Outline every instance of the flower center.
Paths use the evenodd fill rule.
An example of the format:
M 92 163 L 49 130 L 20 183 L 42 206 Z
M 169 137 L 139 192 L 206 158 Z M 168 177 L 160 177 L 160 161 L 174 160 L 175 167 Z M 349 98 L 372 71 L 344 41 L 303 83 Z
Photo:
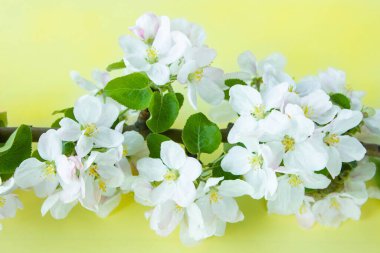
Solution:
M 167 181 L 173 181 L 177 180 L 177 179 L 179 176 L 178 170 L 171 169 L 164 175 L 164 179 Z
M 100 176 L 98 172 L 98 166 L 94 164 L 95 165 L 92 165 L 90 166 L 88 171 L 89 175 L 94 177 L 95 178 L 99 178 Z
M 127 156 L 129 152 L 128 153 L 128 149 L 127 145 L 123 145 L 123 154 L 122 154 L 125 158 Z
M 251 157 L 250 162 L 250 163 L 253 168 L 253 169 L 258 170 L 256 169 L 261 169 L 264 161 L 263 157 L 261 155 L 255 154 L 255 155 Z
M 158 58 L 158 54 L 157 50 L 153 47 L 151 47 L 146 50 L 147 56 L 146 60 L 151 64 L 157 63 L 159 59 Z
M 85 125 L 84 128 L 84 135 L 88 137 L 92 137 L 95 133 L 97 129 L 96 125 L 94 124 L 87 124 L 89 125 Z
M 340 209 L 340 205 L 336 198 L 331 198 L 330 201 L 330 207 L 335 209 L 338 210 Z
M 221 199 L 222 199 L 221 195 L 220 197 L 217 190 L 216 189 L 212 189 L 210 192 L 209 198 L 211 203 L 215 203 L 219 201 Z
M 261 119 L 265 118 L 265 109 L 264 105 L 260 104 L 262 105 L 258 105 L 253 108 L 252 112 L 253 116 L 257 119 Z
M 313 111 L 312 108 L 311 108 L 307 105 L 302 107 L 305 117 L 309 118 L 313 115 Z
M 339 140 L 340 142 L 339 136 L 338 136 L 335 134 L 328 134 L 324 137 L 323 141 L 329 146 L 335 145 L 335 144 L 339 143 Z
M 54 163 L 52 162 L 45 162 L 45 166 L 44 173 L 45 177 L 52 176 L 50 175 L 55 175 L 56 173 L 56 168 Z
M 302 185 L 302 180 L 298 177 L 300 176 L 295 175 L 291 175 L 289 178 L 288 182 L 292 187 L 296 187 L 300 185 L 301 183 Z
M 0 208 L 4 207 L 6 203 L 6 199 L 4 197 L 0 196 Z
M 282 141 L 283 147 L 284 145 L 285 152 L 293 151 L 295 147 L 295 142 L 294 138 L 291 137 L 287 135 L 286 134 Z
M 106 183 L 104 181 L 100 180 L 99 180 L 98 184 L 99 188 L 102 192 L 106 192 Z
M 183 207 L 182 207 L 177 204 L 176 203 L 175 210 L 178 212 L 182 212 L 183 211 Z
M 204 69 L 200 68 L 198 69 L 193 73 L 189 74 L 189 79 L 190 81 L 194 81 L 199 82 L 203 77 L 203 70 Z

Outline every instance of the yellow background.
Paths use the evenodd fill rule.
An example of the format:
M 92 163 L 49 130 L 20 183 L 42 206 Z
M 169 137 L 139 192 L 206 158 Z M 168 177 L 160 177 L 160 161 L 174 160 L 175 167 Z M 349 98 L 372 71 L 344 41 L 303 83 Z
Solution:
M 226 1 L 193 0 L 189 1 L 142 1 L 136 0 L 106 1 L 0 0 L 0 111 L 8 110 L 10 125 L 24 123 L 42 126 L 52 122 L 51 112 L 56 109 L 71 106 L 82 91 L 72 83 L 68 75 L 69 70 L 75 69 L 88 77 L 93 67 L 104 68 L 108 63 L 121 59 L 122 53 L 118 46 L 118 37 L 126 33 L 137 17 L 148 10 L 172 17 L 184 17 L 203 26 L 208 34 L 207 43 L 220 53 L 215 63 L 229 72 L 237 69 L 236 56 L 244 50 L 251 49 L 260 59 L 272 52 L 282 52 L 288 59 L 287 70 L 297 78 L 334 66 L 347 72 L 349 87 L 367 91 L 366 103 L 380 108 L 380 63 L 380 0 L 345 1 L 331 0 L 315 1 L 246 1 L 242 0 Z M 294 217 L 268 216 L 263 202 L 242 199 L 240 203 L 246 219 L 243 223 L 228 225 L 225 237 L 208 239 L 192 249 L 182 246 L 176 233 L 168 238 L 160 238 L 151 231 L 143 215 L 147 209 L 136 204 L 127 196 L 123 201 L 122 206 L 108 218 L 102 219 L 78 207 L 63 221 L 55 221 L 50 216 L 40 217 L 40 206 L 42 202 L 30 192 L 22 192 L 20 196 L 25 207 L 14 219 L 3 221 L 4 229 L 0 234 L 0 252 L 18 253 L 23 252 L 200 252 L 341 252 L 380 252 L 380 202 L 370 201 L 362 208 L 363 213 L 361 222 L 349 221 L 338 229 L 330 229 L 317 226 L 308 232 L 299 228 Z M 187 105 L 185 115 L 192 112 Z

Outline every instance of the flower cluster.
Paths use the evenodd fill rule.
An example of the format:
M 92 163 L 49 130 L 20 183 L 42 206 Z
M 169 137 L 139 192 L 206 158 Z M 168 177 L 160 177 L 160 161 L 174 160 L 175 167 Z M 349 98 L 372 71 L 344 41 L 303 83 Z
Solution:
M 297 81 L 285 72 L 285 58 L 276 53 L 259 62 L 251 52 L 244 52 L 238 58 L 239 72 L 225 74 L 221 69 L 210 66 L 217 53 L 205 45 L 205 33 L 201 27 L 181 19 L 171 20 L 167 17 L 148 13 L 140 17 L 131 29 L 134 35 L 121 36 L 120 44 L 124 52 L 123 61 L 111 64 L 109 70 L 122 69 L 121 76 L 112 77 L 108 72 L 97 70 L 93 72 L 94 81 L 89 81 L 75 72 L 71 73 L 72 80 L 89 93 L 77 99 L 74 107 L 56 112 L 64 114 L 52 128 L 41 135 L 37 149 L 32 156 L 18 165 L 13 176 L 0 186 L 0 218 L 12 217 L 22 204 L 12 192 L 15 188 L 32 189 L 38 197 L 45 199 L 41 209 L 42 216 L 49 212 L 56 219 L 64 219 L 77 203 L 104 218 L 121 203 L 121 194 L 132 193 L 136 202 L 151 208 L 146 214 L 150 226 L 158 235 L 167 236 L 180 226 L 180 240 L 189 245 L 212 236 L 223 236 L 227 224 L 242 221 L 244 216 L 238 205 L 237 197 L 245 196 L 254 199 L 266 199 L 269 213 L 296 216 L 301 226 L 309 228 L 315 223 L 328 226 L 336 226 L 348 219 L 359 220 L 360 209 L 370 195 L 380 199 L 379 189 L 367 190 L 366 182 L 374 178 L 376 167 L 362 143 L 380 144 L 380 111 L 362 105 L 363 93 L 350 91 L 347 87 L 344 72 L 331 68 L 314 76 L 309 76 Z M 222 131 L 202 113 L 196 113 L 188 119 L 183 131 L 171 129 L 185 98 L 173 90 L 177 84 L 187 86 L 187 102 L 196 110 L 198 96 L 214 107 L 214 119 L 232 121 L 229 128 Z M 200 158 L 203 153 L 215 154 L 216 159 L 207 163 Z M 224 141 L 224 150 L 217 149 Z

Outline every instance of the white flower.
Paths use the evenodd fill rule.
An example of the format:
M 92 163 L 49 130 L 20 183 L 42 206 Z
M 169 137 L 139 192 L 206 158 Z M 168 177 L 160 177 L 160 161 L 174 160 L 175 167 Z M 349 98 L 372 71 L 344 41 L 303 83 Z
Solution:
M 92 96 L 86 95 L 78 99 L 74 107 L 74 113 L 75 117 L 78 122 L 68 118 L 63 118 L 60 122 L 61 128 L 57 131 L 63 141 L 78 141 L 75 149 L 79 157 L 84 157 L 89 153 L 93 147 L 99 147 L 110 148 L 119 146 L 123 142 L 123 138 L 122 134 L 110 128 L 115 121 L 118 115 L 118 110 L 115 105 L 109 103 L 103 104 L 96 98 Z
M 162 16 L 160 19 L 160 25 L 156 34 L 156 35 L 151 44 L 147 44 L 143 41 L 131 36 L 124 36 L 120 38 L 120 44 L 125 53 L 125 59 L 126 65 L 130 65 L 135 69 L 139 71 L 145 71 L 151 80 L 157 85 L 163 85 L 170 81 L 170 68 L 167 66 L 182 57 L 190 42 L 188 40 L 185 35 L 180 32 L 170 30 L 170 21 L 168 17 Z
M 221 162 L 222 169 L 235 175 L 243 175 L 245 180 L 253 187 L 252 198 L 259 199 L 263 197 L 267 199 L 271 197 L 276 191 L 278 182 L 274 169 L 277 169 L 282 159 L 279 150 L 282 148 L 274 145 L 261 144 L 256 148 L 252 148 L 249 146 L 245 148 L 238 146 L 231 148 Z
M 224 75 L 223 70 L 209 66 L 216 56 L 215 50 L 205 47 L 198 48 L 192 48 L 187 51 L 185 55 L 185 62 L 178 72 L 178 81 L 183 84 L 188 84 L 188 97 L 191 105 L 195 110 L 197 107 L 197 92 L 200 97 L 208 103 L 214 105 L 220 104 L 224 98 L 224 94 L 223 90 L 226 88 L 224 84 Z
M 44 217 L 49 210 L 53 218 L 58 219 L 62 219 L 66 218 L 68 214 L 72 209 L 78 202 L 76 201 L 65 203 L 62 200 L 60 196 L 62 191 L 58 191 L 53 194 L 49 196 L 46 199 L 43 204 L 41 208 L 41 213 Z
M 332 102 L 330 101 L 330 97 L 322 90 L 318 89 L 305 96 L 300 98 L 299 104 L 303 110 L 306 117 L 321 125 L 329 123 L 335 116 L 339 109 L 337 106 L 333 106 Z
M 252 87 L 241 85 L 234 85 L 230 90 L 230 99 L 229 101 L 234 111 L 238 113 L 241 117 L 237 120 L 229 133 L 228 140 L 230 143 L 234 143 L 247 141 L 253 143 L 254 138 L 255 139 L 265 140 L 268 135 L 271 139 L 280 134 L 287 126 L 287 117 L 277 110 L 271 110 L 276 108 L 280 108 L 282 105 L 284 95 L 287 90 L 287 84 L 285 83 L 273 88 L 270 96 L 262 97 L 258 91 Z
M 312 211 L 318 223 L 325 226 L 338 227 L 340 223 L 345 221 L 348 219 L 359 220 L 361 213 L 360 207 L 350 195 L 343 193 L 333 193 L 320 200 L 315 202 L 312 208 Z
M 84 78 L 76 71 L 72 71 L 71 70 L 70 75 L 73 81 L 76 83 L 82 88 L 88 91 L 91 95 L 95 95 L 99 93 L 99 91 L 100 91 L 104 89 L 106 85 L 111 79 L 108 72 L 103 71 L 99 70 L 93 70 L 92 75 L 93 79 L 95 82 L 90 81 Z
M 224 123 L 228 122 L 235 121 L 237 117 L 237 115 L 233 110 L 229 102 L 225 100 L 223 100 L 222 103 L 216 106 L 211 107 L 211 109 L 209 111 L 208 115 L 213 122 L 220 123 Z
M 184 33 L 190 41 L 192 45 L 192 46 L 199 47 L 203 46 L 206 38 L 206 34 L 203 28 L 200 26 L 196 24 L 186 21 L 188 20 L 182 19 L 175 19 L 171 21 L 171 26 L 173 31 L 178 31 Z
M 16 184 L 22 188 L 26 188 L 33 187 L 37 196 L 40 197 L 46 197 L 55 191 L 58 185 L 58 179 L 56 173 L 56 164 L 57 160 L 62 154 L 62 142 L 57 133 L 58 132 L 52 129 L 41 135 L 38 144 L 38 152 L 41 158 L 45 160 L 44 162 L 40 161 L 35 158 L 30 158 L 22 162 L 15 172 L 15 178 Z
M 298 212 L 304 202 L 305 196 L 305 188 L 314 189 L 324 189 L 329 185 L 331 181 L 325 176 L 321 174 L 317 174 L 310 171 L 305 170 L 293 169 L 283 167 L 277 170 L 278 172 L 285 173 L 285 175 L 278 177 L 278 187 L 275 196 L 269 200 L 267 204 L 269 213 L 275 213 L 285 215 L 294 214 Z
M 201 173 L 202 167 L 198 160 L 191 157 L 187 157 L 184 151 L 180 145 L 172 141 L 166 141 L 161 144 L 161 159 L 153 158 L 143 158 L 137 161 L 137 169 L 142 177 L 144 177 L 151 182 L 160 182 L 160 184 L 152 190 L 151 197 L 153 203 L 162 203 L 168 200 L 173 200 L 180 206 L 185 207 L 192 203 L 195 199 L 196 191 L 193 181 L 197 179 Z
M 234 73 L 229 77 L 241 79 L 245 81 L 250 85 L 253 80 L 253 84 L 263 82 L 265 86 L 272 87 L 280 83 L 286 82 L 290 83 L 294 82 L 290 76 L 286 74 L 283 70 L 286 63 L 285 59 L 282 55 L 278 54 L 273 54 L 269 56 L 263 60 L 259 62 L 257 61 L 255 56 L 249 51 L 246 51 L 239 55 L 238 60 L 238 64 L 242 72 Z
M 139 37 L 146 42 L 152 41 L 156 35 L 160 25 L 160 18 L 156 15 L 153 13 L 146 13 L 139 17 L 136 21 L 136 25 L 132 27 L 130 27 L 130 29 L 135 35 Z
M 196 202 L 201 210 L 203 216 L 205 228 L 206 237 L 214 235 L 220 236 L 224 234 L 225 226 L 226 222 L 235 223 L 243 220 L 244 216 L 240 210 L 236 201 L 234 198 L 245 195 L 252 195 L 252 188 L 249 184 L 242 180 L 225 180 L 225 182 L 222 177 L 220 178 L 209 178 L 206 183 L 202 182 L 198 188 L 198 199 Z
M 150 226 L 158 235 L 163 236 L 168 236 L 179 224 L 181 228 L 181 240 L 186 244 L 191 244 L 204 238 L 204 234 L 203 229 L 204 225 L 201 211 L 196 203 L 192 203 L 186 207 L 182 207 L 178 205 L 172 200 L 167 201 L 157 205 L 154 209 L 146 213 L 146 217 L 150 219 Z
M 338 114 L 336 118 L 328 125 L 320 129 L 321 133 L 322 133 L 320 138 L 324 138 L 323 139 L 324 146 L 327 151 L 328 155 L 328 162 L 326 166 L 332 177 L 336 176 L 340 173 L 342 162 L 346 162 L 359 161 L 365 156 L 366 150 L 360 142 L 355 138 L 348 135 L 344 135 L 347 131 L 355 127 L 361 122 L 362 118 L 362 114 L 361 112 L 343 109 Z
M 327 153 L 323 146 L 322 140 L 313 136 L 315 126 L 313 122 L 305 117 L 303 111 L 299 106 L 292 104 L 288 104 L 285 109 L 285 112 L 288 117 L 286 120 L 288 121 L 286 129 L 273 142 L 281 144 L 283 155 L 284 165 L 289 168 L 294 168 L 312 171 L 318 171 L 326 167 L 328 156 L 327 158 Z M 282 127 L 280 123 L 272 127 Z
M 344 183 L 344 192 L 348 194 L 360 205 L 364 204 L 368 198 L 368 193 L 366 187 L 366 182 L 373 178 L 376 172 L 376 167 L 374 163 L 369 162 L 365 159 L 360 161 L 356 167 L 350 172 L 348 177 Z
M 7 180 L 7 181 L 0 185 L 0 219 L 9 218 L 15 217 L 17 209 L 21 209 L 23 207 L 22 204 L 16 195 L 12 193 L 13 191 L 16 187 L 14 178 L 11 178 Z M 0 225 L 0 231 L 1 229 L 1 223 Z
M 82 205 L 91 210 L 98 211 L 102 196 L 111 197 L 116 193 L 116 188 L 121 186 L 124 180 L 124 175 L 122 170 L 115 165 L 120 161 L 121 157 L 120 152 L 116 149 L 110 149 L 103 153 L 93 151 L 85 162 L 84 165 L 84 172 L 83 177 L 85 188 L 84 193 L 84 197 L 81 201 Z
M 305 196 L 303 202 L 300 207 L 296 213 L 296 217 L 298 222 L 300 226 L 306 229 L 308 229 L 312 227 L 314 225 L 315 221 L 315 217 L 313 213 L 311 208 L 313 203 L 315 202 L 313 198 L 308 196 Z

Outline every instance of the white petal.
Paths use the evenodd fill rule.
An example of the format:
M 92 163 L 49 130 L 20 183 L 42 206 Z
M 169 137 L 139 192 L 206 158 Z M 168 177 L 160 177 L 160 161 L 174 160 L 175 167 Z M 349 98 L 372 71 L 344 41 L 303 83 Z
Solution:
M 19 167 L 16 169 L 14 177 L 15 179 L 16 184 L 22 188 L 28 188 L 36 185 L 42 182 L 44 178 L 44 173 L 45 163 L 41 162 L 34 158 L 29 158 L 21 163 Z
M 184 164 L 186 160 L 186 156 L 185 152 L 181 146 L 179 144 L 172 141 L 166 141 L 161 143 L 161 150 L 160 155 L 162 160 L 167 167 L 171 169 L 180 169 Z
M 105 201 L 100 204 L 99 209 L 97 213 L 98 216 L 104 218 L 108 216 L 120 203 L 121 199 L 121 194 L 117 194 L 105 200 Z
M 111 127 L 116 120 L 119 114 L 119 110 L 115 104 L 111 103 L 107 103 L 102 105 L 102 111 L 100 116 L 97 122 L 96 123 L 97 126 Z
M 340 173 L 342 165 L 342 161 L 340 157 L 340 155 L 338 151 L 335 147 L 328 147 L 328 162 L 326 166 L 327 169 L 332 177 L 335 178 Z
M 180 83 L 184 84 L 188 82 L 188 78 L 189 74 L 190 74 L 196 71 L 197 69 L 197 65 L 195 61 L 193 59 L 192 61 L 186 62 L 184 64 L 180 69 L 178 73 L 177 79 Z
M 306 188 L 315 189 L 325 189 L 330 183 L 332 181 L 325 176 L 324 175 L 311 172 L 307 171 L 309 172 L 304 171 L 306 172 L 300 173 L 302 181 Z
M 366 149 L 363 146 L 356 138 L 348 136 L 340 136 L 339 139 L 339 143 L 335 145 L 337 149 L 343 162 L 359 161 L 363 159 L 366 153 Z
M 139 133 L 135 131 L 128 131 L 123 133 L 124 139 L 123 146 L 126 146 L 127 156 L 131 156 L 135 155 L 139 152 L 143 150 L 145 148 L 145 144 L 144 137 Z
M 57 178 L 55 176 L 52 176 L 48 177 L 40 183 L 34 186 L 34 190 L 37 197 L 44 198 L 52 194 L 56 189 L 59 183 Z
M 148 158 L 143 158 L 139 160 L 138 160 L 136 165 L 137 169 L 138 170 L 140 175 L 144 177 L 150 181 L 162 181 L 164 176 L 167 171 L 167 167 L 164 165 L 160 159 Z
M 168 236 L 177 226 L 182 219 L 184 214 L 183 210 L 182 212 L 177 211 L 175 203 L 171 201 L 169 201 L 159 205 L 154 208 L 150 218 L 150 225 L 153 230 L 158 234 L 162 236 Z
M 373 163 L 364 161 L 358 163 L 358 166 L 353 169 L 350 174 L 350 180 L 355 181 L 367 181 L 373 178 L 376 172 L 376 165 Z
M 81 132 L 80 125 L 76 122 L 73 120 L 68 118 L 64 118 L 60 121 L 59 125 L 60 123 L 61 128 L 58 129 L 57 132 L 60 138 L 65 141 L 77 141 L 79 138 L 81 134 Z
M 362 113 L 359 111 L 355 111 L 344 109 L 338 113 L 337 117 L 331 124 L 331 132 L 337 134 L 342 134 L 351 129 L 357 126 L 361 121 L 363 117 Z
M 255 56 L 249 51 L 246 51 L 239 55 L 238 59 L 238 63 L 241 70 L 245 72 L 249 73 L 253 75 L 256 75 L 257 71 L 257 67 L 256 60 Z
M 212 105 L 217 105 L 221 103 L 224 99 L 224 93 L 222 89 L 217 86 L 219 85 L 216 84 L 211 80 L 205 77 L 204 77 L 198 85 L 198 92 L 201 98 L 206 102 Z
M 170 48 L 172 43 L 171 42 L 170 25 L 170 21 L 168 17 L 166 16 L 162 16 L 160 22 L 160 26 L 158 30 L 152 45 L 159 53 L 167 53 Z
M 196 189 L 192 181 L 184 180 L 178 180 L 176 184 L 176 188 L 174 193 L 173 200 L 179 205 L 183 207 L 185 207 L 189 205 L 193 202 L 194 202 L 196 195 Z
M 238 146 L 233 146 L 228 152 L 223 159 L 221 163 L 221 167 L 222 167 L 224 171 L 229 172 L 235 175 L 243 175 L 247 173 L 251 168 L 250 160 L 252 157 L 252 153 L 250 152 L 245 148 Z
M 198 160 L 192 157 L 187 157 L 185 162 L 182 167 L 181 166 L 179 170 L 180 172 L 180 179 L 184 178 L 182 179 L 189 181 L 194 181 L 199 177 L 202 172 L 202 166 Z
M 152 65 L 150 69 L 147 73 L 149 78 L 157 85 L 163 85 L 169 82 L 170 72 L 169 68 L 165 65 L 160 63 L 156 63 Z
M 193 84 L 189 84 L 188 86 L 188 90 L 187 94 L 188 100 L 193 109 L 197 110 L 197 87 Z
M 253 109 L 257 106 L 262 104 L 261 96 L 259 92 L 253 88 L 249 86 L 237 85 L 233 85 L 235 86 L 231 87 L 229 92 L 230 96 L 230 103 L 235 111 L 239 114 L 242 115 L 250 115 Z
M 256 120 L 251 116 L 242 116 L 237 119 L 232 128 L 229 132 L 228 137 L 228 142 L 233 144 L 236 143 L 240 142 L 244 144 L 247 148 L 249 150 L 253 150 L 257 147 L 259 143 L 258 138 L 258 125 Z
M 93 147 L 94 142 L 92 137 L 88 137 L 84 135 L 81 135 L 79 139 L 75 148 L 76 152 L 79 157 L 83 157 L 87 155 L 91 150 Z
M 220 219 L 223 221 L 234 223 L 243 220 L 244 216 L 243 215 L 239 209 L 238 205 L 235 200 L 231 197 L 226 197 L 214 203 L 212 203 L 212 209 L 213 211 L 218 217 Z
M 74 109 L 74 114 L 79 123 L 84 124 L 88 124 L 97 122 L 101 115 L 102 109 L 102 105 L 100 101 L 95 97 L 89 95 L 85 95 L 78 99 L 75 104 Z
M 121 186 L 121 183 L 122 185 L 124 179 L 124 175 L 120 168 L 118 168 L 114 166 L 103 166 L 103 165 L 99 167 L 98 172 L 101 177 L 105 182 L 108 187 L 112 187 L 113 188 Z
M 218 193 L 222 196 L 231 197 L 239 197 L 245 195 L 252 195 L 253 193 L 253 188 L 246 182 L 242 180 L 238 179 L 234 180 L 228 180 L 222 181 L 222 182 L 218 189 Z
M 137 54 L 142 56 L 143 58 L 144 56 L 145 51 L 146 53 L 147 46 L 144 42 L 132 36 L 128 35 L 126 36 L 124 36 L 120 37 L 119 42 L 119 43 L 126 55 Z
M 116 147 L 122 144 L 124 137 L 122 134 L 112 129 L 111 129 L 104 127 L 99 127 L 97 133 L 93 136 L 96 147 L 102 147 L 109 148 Z
M 38 152 L 41 157 L 45 160 L 50 161 L 54 161 L 58 156 L 62 154 L 62 142 L 58 135 L 56 131 L 52 129 L 51 129 L 46 132 L 46 133 L 42 134 L 39 140 L 38 145 Z

